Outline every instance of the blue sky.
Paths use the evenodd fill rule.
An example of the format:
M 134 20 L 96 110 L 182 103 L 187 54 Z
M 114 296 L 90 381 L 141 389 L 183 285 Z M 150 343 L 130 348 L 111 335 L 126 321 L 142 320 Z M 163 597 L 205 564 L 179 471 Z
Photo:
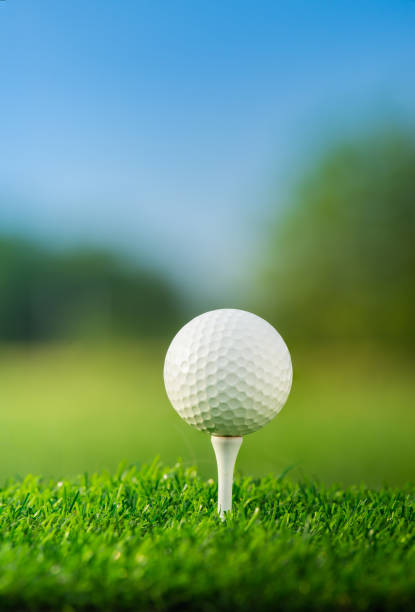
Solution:
M 415 4 L 412 0 L 368 1 L 229 1 L 53 0 L 4 0 L 0 2 L 0 230 L 26 232 L 58 244 L 89 240 L 106 243 L 145 259 L 151 258 L 186 286 L 209 291 L 237 286 L 258 249 L 259 229 L 271 211 L 281 205 L 287 185 L 301 159 L 333 132 L 357 131 L 378 116 L 415 118 Z

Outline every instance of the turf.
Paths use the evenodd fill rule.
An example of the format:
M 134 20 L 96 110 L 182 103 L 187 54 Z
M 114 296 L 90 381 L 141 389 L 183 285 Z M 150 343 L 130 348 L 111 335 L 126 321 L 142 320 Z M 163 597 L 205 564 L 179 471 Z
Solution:
M 179 454 L 186 465 L 197 465 L 199 474 L 208 479 L 216 472 L 214 453 L 208 436 L 187 425 L 173 410 L 165 393 L 162 374 L 164 357 L 169 343 L 168 339 L 147 344 L 133 343 L 90 345 L 78 343 L 24 347 L 0 346 L 0 482 L 7 477 L 32 473 L 41 474 L 60 480 L 80 473 L 107 469 L 114 472 L 122 458 L 131 463 L 149 463 L 158 454 L 166 464 L 173 464 Z M 364 482 L 371 486 L 402 485 L 413 479 L 415 460 L 414 430 L 415 358 L 379 352 L 335 347 L 325 350 L 293 350 L 294 378 L 292 391 L 286 405 L 278 416 L 260 431 L 246 437 L 239 453 L 237 466 L 241 473 L 257 477 L 270 472 L 278 474 L 291 465 L 297 466 L 290 473 L 290 479 L 316 476 L 325 483 L 341 482 L 347 485 Z
M 336 486 L 327 487 L 313 482 L 290 482 L 289 476 L 237 479 L 234 488 L 234 514 L 222 523 L 216 515 L 216 483 L 199 478 L 195 470 L 177 465 L 170 470 L 156 462 L 140 468 L 121 466 L 116 474 L 98 473 L 59 483 L 28 475 L 23 481 L 10 480 L 2 487 L 0 495 L 0 609 L 39 610 L 57 609 L 118 610 L 283 610 L 409 610 L 415 608 L 415 487 L 371 489 L 362 486 L 343 489 Z

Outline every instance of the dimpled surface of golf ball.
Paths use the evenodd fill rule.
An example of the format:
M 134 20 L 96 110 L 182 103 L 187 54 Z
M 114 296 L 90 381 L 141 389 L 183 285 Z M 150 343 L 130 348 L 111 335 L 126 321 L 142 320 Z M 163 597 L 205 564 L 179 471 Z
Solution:
M 242 436 L 260 429 L 280 411 L 289 396 L 292 380 L 292 368 L 290 355 L 287 346 L 277 331 L 266 321 L 254 314 L 236 309 L 218 309 L 203 314 L 193 319 L 180 330 L 169 345 L 165 361 L 164 377 L 167 394 L 177 413 L 189 424 L 201 430 L 220 436 Z

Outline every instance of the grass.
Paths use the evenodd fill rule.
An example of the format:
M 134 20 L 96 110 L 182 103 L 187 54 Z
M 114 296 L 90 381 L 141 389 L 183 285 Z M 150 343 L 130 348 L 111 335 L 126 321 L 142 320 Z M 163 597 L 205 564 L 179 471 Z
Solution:
M 154 462 L 141 468 L 121 466 L 116 474 L 98 473 L 60 482 L 28 476 L 23 480 L 9 480 L 0 490 L 0 609 L 37 610 L 139 610 L 152 611 L 197 609 L 202 611 L 227 610 L 410 610 L 415 608 L 415 488 L 410 486 L 375 490 L 363 486 L 343 488 L 318 484 L 312 481 L 291 482 L 288 477 L 238 478 L 234 488 L 234 514 L 223 524 L 216 515 L 216 483 L 201 478 L 194 469 L 177 465 L 170 470 Z
M 216 469 L 213 452 L 208 437 L 185 424 L 172 409 L 165 394 L 162 378 L 163 358 L 168 345 L 169 339 L 149 344 L 51 345 L 26 347 L 0 346 L 0 479 L 30 473 L 41 473 L 59 480 L 85 471 L 114 470 L 123 458 L 132 463 L 150 462 L 158 454 L 164 463 L 174 463 L 179 455 L 185 465 L 195 465 L 204 478 L 214 477 Z M 387 353 L 336 348 L 324 351 L 293 351 L 294 377 L 293 389 L 287 404 L 279 415 L 264 429 L 247 437 L 239 454 L 238 469 L 241 473 L 257 477 L 270 472 L 278 474 L 289 466 L 296 466 L 290 473 L 291 478 L 317 477 L 325 483 L 340 482 L 347 484 L 364 482 L 372 486 L 401 485 L 413 478 L 415 414 L 412 403 L 415 393 L 414 360 Z
M 168 341 L 148 344 L 16 346 L 0 346 L 0 481 L 7 483 L 0 489 L 0 610 L 139 610 L 152 611 L 197 609 L 206 612 L 218 610 L 342 610 L 415 610 L 415 488 L 404 483 L 413 480 L 415 413 L 412 407 L 415 390 L 413 358 L 362 350 L 293 351 L 294 387 L 286 407 L 265 429 L 245 438 L 237 463 L 234 515 L 223 525 L 216 515 L 215 459 L 208 437 L 184 424 L 168 403 L 162 383 L 162 364 Z M 157 453 L 165 466 L 182 456 L 181 464 L 169 470 L 151 460 Z M 132 465 L 147 463 L 147 467 L 115 469 L 123 457 Z M 46 475 L 42 479 L 26 473 Z

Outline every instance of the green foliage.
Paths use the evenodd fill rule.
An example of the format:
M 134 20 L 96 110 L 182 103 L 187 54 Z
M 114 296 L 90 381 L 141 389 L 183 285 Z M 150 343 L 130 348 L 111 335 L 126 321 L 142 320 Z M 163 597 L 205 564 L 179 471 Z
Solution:
M 279 219 L 272 238 L 271 260 L 265 280 L 269 314 L 291 337 L 306 340 L 368 340 L 384 344 L 415 345 L 415 135 L 409 132 L 387 131 L 369 135 L 360 141 L 343 143 L 333 148 L 315 162 L 297 190 L 292 204 Z
M 180 309 L 177 295 L 164 279 L 154 272 L 147 271 L 122 260 L 109 252 L 91 249 L 81 249 L 59 252 L 50 251 L 23 240 L 2 238 L 0 242 L 0 339 L 10 341 L 21 340 L 25 341 L 42 340 L 71 336 L 86 336 L 129 335 L 138 336 L 159 335 L 176 328 Z
M 0 561 L 2 569 L 0 580 L 0 605 L 2 610 L 86 609 L 91 610 L 271 610 L 411 610 L 415 604 L 415 491 L 413 487 L 373 490 L 364 487 L 344 489 L 334 486 L 326 488 L 313 482 L 292 483 L 283 478 L 267 477 L 257 481 L 237 478 L 234 490 L 234 515 L 221 524 L 216 512 L 216 486 L 213 481 L 202 481 L 194 469 L 165 468 L 155 462 L 140 469 L 120 467 L 116 475 L 107 473 L 87 475 L 73 481 L 53 482 L 28 475 L 23 481 L 9 481 L 0 491 Z

